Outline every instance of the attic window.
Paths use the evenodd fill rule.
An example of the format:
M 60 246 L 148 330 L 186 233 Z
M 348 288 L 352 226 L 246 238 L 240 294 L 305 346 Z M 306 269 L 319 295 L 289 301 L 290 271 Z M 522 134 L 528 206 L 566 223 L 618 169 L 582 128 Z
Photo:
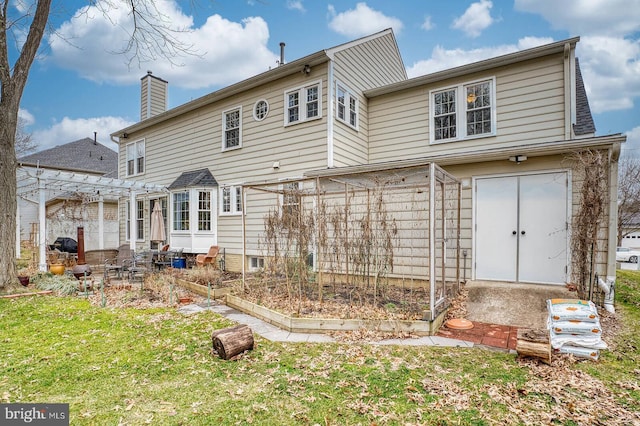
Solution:
M 267 101 L 263 99 L 261 99 L 256 102 L 254 106 L 254 112 L 253 110 L 254 119 L 257 121 L 261 121 L 265 119 L 269 111 L 269 105 Z

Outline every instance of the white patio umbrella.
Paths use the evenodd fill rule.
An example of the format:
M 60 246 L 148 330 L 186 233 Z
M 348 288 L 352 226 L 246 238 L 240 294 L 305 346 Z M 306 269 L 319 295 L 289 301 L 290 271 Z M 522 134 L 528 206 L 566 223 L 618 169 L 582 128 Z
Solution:
M 151 215 L 151 219 L 150 240 L 156 242 L 164 242 L 166 239 L 166 235 L 165 231 L 164 220 L 160 204 L 157 200 L 154 204 L 154 208 Z

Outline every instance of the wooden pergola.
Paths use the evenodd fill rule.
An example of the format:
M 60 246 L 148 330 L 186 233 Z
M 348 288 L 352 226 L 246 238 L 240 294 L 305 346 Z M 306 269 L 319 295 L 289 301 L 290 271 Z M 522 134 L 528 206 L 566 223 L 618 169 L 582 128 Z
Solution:
M 98 204 L 99 236 L 100 234 L 99 248 L 104 248 L 103 233 L 103 202 L 109 200 L 118 200 L 127 196 L 134 205 L 137 194 L 166 193 L 167 190 L 165 186 L 73 172 L 36 167 L 21 166 L 16 170 L 17 196 L 38 204 L 38 223 L 39 269 L 43 271 L 47 270 L 46 255 L 46 204 L 47 198 L 68 194 L 79 194 Z M 18 256 L 20 252 L 20 212 L 16 210 L 16 250 Z M 130 209 L 130 235 L 136 235 L 135 209 Z M 132 249 L 135 249 L 135 239 L 131 239 Z

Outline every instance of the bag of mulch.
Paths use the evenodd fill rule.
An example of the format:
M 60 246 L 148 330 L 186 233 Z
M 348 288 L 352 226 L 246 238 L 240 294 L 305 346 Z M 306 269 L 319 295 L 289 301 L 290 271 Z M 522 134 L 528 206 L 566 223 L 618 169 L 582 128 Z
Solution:
M 554 321 L 571 321 L 596 322 L 598 319 L 598 315 L 596 305 L 592 302 L 587 300 L 573 299 L 559 299 L 551 299 L 547 300 L 547 305 L 550 318 Z
M 558 349 L 554 349 L 554 353 L 560 353 L 571 354 L 577 357 L 582 358 L 590 359 L 596 361 L 598 360 L 599 356 L 599 349 L 581 347 L 570 345 L 564 345 Z
M 607 349 L 606 343 L 602 340 L 600 335 L 578 334 L 560 334 L 556 333 L 551 329 L 549 335 L 551 345 L 553 349 L 559 349 L 567 345 L 571 346 L 598 349 Z
M 588 322 L 572 320 L 568 321 L 550 321 L 549 329 L 558 334 L 585 335 L 595 335 L 600 336 L 602 333 L 602 329 L 599 321 L 593 322 Z

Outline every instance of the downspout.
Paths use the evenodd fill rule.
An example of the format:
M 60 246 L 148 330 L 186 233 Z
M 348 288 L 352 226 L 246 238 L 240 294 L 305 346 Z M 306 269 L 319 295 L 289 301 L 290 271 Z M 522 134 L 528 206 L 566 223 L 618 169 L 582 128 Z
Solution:
M 605 293 L 604 302 L 604 306 L 605 310 L 611 313 L 615 313 L 614 303 L 615 289 L 615 276 L 607 276 L 605 281 L 598 277 L 598 285 L 601 290 Z
M 565 43 L 564 48 L 564 123 L 565 130 L 564 139 L 569 141 L 572 137 L 572 111 L 575 100 L 574 91 L 571 87 L 572 83 L 572 51 L 570 43 Z
M 333 61 L 331 58 L 328 62 L 328 68 L 327 109 L 327 168 L 334 168 L 334 89 L 334 70 Z

